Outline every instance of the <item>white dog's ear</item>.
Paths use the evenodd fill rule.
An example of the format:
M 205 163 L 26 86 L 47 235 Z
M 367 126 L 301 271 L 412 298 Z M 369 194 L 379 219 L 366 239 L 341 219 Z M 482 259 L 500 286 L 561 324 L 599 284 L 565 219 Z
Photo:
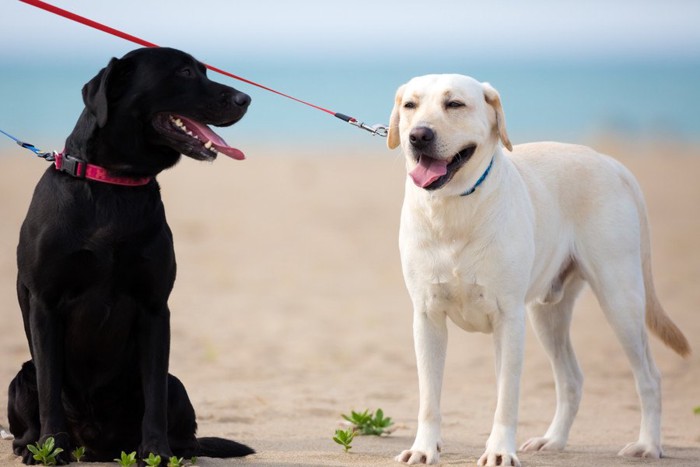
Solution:
M 387 145 L 389 149 L 394 149 L 400 145 L 399 122 L 399 116 L 405 85 L 401 85 L 396 92 L 394 108 L 391 113 L 387 138 Z
M 499 94 L 489 83 L 482 83 L 486 102 L 494 108 L 496 115 L 497 128 L 501 142 L 509 151 L 512 151 L 512 145 L 507 134 L 506 127 L 505 118 Z

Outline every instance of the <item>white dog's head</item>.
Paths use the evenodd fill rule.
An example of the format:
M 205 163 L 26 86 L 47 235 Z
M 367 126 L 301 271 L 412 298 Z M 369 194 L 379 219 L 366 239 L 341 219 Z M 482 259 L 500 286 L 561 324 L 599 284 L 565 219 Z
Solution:
M 498 92 L 487 83 L 481 83 L 470 77 L 452 74 L 448 75 L 428 75 L 414 78 L 398 89 L 391 115 L 387 142 L 390 150 L 402 145 L 407 162 L 407 169 L 416 186 L 429 190 L 437 190 L 453 180 L 457 187 L 465 185 L 476 176 L 473 170 L 459 170 L 466 166 L 479 167 L 485 158 L 491 158 L 498 147 L 499 139 L 508 150 L 513 150 L 506 131 L 505 119 Z

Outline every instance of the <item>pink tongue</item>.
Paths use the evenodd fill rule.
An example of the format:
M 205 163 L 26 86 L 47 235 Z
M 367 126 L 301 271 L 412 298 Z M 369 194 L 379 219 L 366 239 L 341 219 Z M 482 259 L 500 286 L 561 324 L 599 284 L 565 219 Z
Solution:
M 437 179 L 447 173 L 447 161 L 435 159 L 423 155 L 420 156 L 418 164 L 409 174 L 417 186 L 424 188 L 432 183 Z
M 235 148 L 225 145 L 222 146 L 217 144 L 212 144 L 219 152 L 224 154 L 234 159 L 239 160 L 244 160 L 245 156 L 243 152 Z
M 237 160 L 241 160 L 245 159 L 245 155 L 238 149 L 228 146 L 226 142 L 218 135 L 211 130 L 208 126 L 187 118 L 177 115 L 176 117 L 181 119 L 189 131 L 190 131 L 198 137 L 204 143 L 211 141 L 213 146 L 217 151 Z

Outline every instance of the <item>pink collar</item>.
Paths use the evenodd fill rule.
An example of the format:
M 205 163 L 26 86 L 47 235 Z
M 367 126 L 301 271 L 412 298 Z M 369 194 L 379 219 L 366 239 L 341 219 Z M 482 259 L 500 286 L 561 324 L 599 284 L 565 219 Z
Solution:
M 117 176 L 112 174 L 107 170 L 99 166 L 91 164 L 64 153 L 55 153 L 55 159 L 54 163 L 56 170 L 67 173 L 76 178 L 82 178 L 110 184 L 133 187 L 147 185 L 154 177 L 135 177 Z

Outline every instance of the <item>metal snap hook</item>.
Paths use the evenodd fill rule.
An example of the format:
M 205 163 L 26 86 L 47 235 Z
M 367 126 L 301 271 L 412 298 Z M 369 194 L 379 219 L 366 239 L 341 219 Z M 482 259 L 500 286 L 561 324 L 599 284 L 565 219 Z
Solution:
M 372 133 L 372 135 L 377 135 L 383 137 L 387 137 L 388 133 L 388 126 L 380 124 L 376 124 L 371 126 L 353 119 L 347 122 L 357 127 Z

